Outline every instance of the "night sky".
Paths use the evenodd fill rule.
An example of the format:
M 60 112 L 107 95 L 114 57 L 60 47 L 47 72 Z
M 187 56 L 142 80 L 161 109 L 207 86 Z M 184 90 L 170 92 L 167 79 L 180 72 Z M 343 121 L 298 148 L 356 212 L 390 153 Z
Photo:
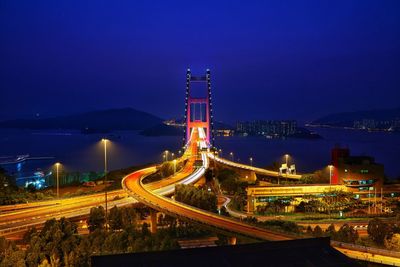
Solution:
M 368 0 L 352 1 L 182 1 L 25 1 L 0 1 L 0 120 L 22 117 L 33 117 L 36 112 L 44 117 L 99 109 L 130 106 L 166 118 L 182 115 L 184 107 L 185 77 L 186 68 L 190 67 L 193 73 L 202 74 L 206 68 L 211 68 L 215 118 L 229 122 L 244 119 L 289 119 L 311 120 L 331 112 L 398 107 L 400 94 L 400 1 Z

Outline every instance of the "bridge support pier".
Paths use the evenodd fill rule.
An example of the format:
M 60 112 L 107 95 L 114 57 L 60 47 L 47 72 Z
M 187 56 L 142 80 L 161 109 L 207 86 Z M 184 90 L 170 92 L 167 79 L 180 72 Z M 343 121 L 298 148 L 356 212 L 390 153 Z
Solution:
M 150 229 L 151 233 L 156 233 L 157 231 L 157 211 L 156 211 L 152 209 L 151 208 L 150 215 Z
M 247 212 L 249 213 L 253 213 L 255 209 L 256 204 L 255 206 L 256 198 L 254 196 L 248 195 L 247 198 Z
M 236 245 L 237 243 L 237 238 L 234 236 L 230 236 L 232 237 L 228 237 L 228 244 L 231 245 Z

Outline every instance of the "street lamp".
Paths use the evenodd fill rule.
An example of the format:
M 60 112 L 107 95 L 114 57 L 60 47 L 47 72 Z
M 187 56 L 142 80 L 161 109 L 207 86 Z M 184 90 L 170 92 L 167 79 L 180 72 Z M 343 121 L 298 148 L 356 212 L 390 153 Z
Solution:
M 289 154 L 285 154 L 286 164 L 287 166 L 288 164 L 288 162 Z
M 222 149 L 219 149 L 219 156 L 222 157 Z
M 328 165 L 329 169 L 329 183 L 331 186 L 332 183 L 332 179 L 331 181 L 332 177 L 332 173 L 333 165 Z
M 165 158 L 167 162 L 168 160 L 168 155 L 169 151 L 167 150 L 165 150 Z
M 54 165 L 56 165 L 56 188 L 57 186 L 56 190 L 57 194 L 57 198 L 59 198 L 59 169 L 60 163 L 58 162 Z
M 253 166 L 253 158 L 251 157 L 249 158 L 251 166 Z
M 174 172 L 174 176 L 176 172 L 176 159 L 173 160 Z
M 171 152 L 172 159 L 174 159 L 174 155 L 176 154 L 172 153 Z
M 107 179 L 107 142 L 109 142 L 109 140 L 103 138 L 102 141 L 104 144 L 104 182 L 105 188 L 104 186 L 105 194 L 105 230 L 107 231 L 108 216 L 107 213 L 108 209 L 107 194 L 107 187 L 106 183 Z
M 234 161 L 234 156 L 233 152 L 230 152 L 231 160 Z

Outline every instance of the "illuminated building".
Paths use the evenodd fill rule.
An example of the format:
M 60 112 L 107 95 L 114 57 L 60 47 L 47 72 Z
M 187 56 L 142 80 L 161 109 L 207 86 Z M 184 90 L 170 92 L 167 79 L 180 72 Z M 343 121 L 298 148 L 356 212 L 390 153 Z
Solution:
M 336 147 L 332 151 L 332 163 L 334 167 L 334 173 L 332 179 L 332 184 L 342 184 L 349 188 L 350 191 L 364 193 L 371 191 L 380 191 L 382 187 L 384 178 L 384 167 L 382 164 L 376 163 L 373 157 L 365 156 L 351 156 L 349 149 L 345 148 L 345 149 Z
M 297 127 L 297 122 L 294 120 L 269 120 L 265 121 L 261 120 L 254 121 L 238 122 L 237 123 L 236 131 L 240 133 L 252 135 L 275 136 L 279 137 L 280 136 L 287 136 L 296 133 Z

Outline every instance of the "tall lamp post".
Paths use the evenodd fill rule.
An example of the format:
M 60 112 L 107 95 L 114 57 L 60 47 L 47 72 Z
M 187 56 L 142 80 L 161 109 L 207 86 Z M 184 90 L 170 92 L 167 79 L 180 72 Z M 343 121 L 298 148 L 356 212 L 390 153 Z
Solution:
M 249 158 L 251 166 L 253 166 L 253 158 L 251 157 Z
M 288 162 L 289 154 L 285 154 L 286 166 L 286 182 L 288 179 L 289 169 Z
M 168 155 L 169 151 L 167 150 L 165 150 L 165 158 L 167 162 L 168 160 Z
M 234 161 L 234 156 L 233 152 L 230 152 L 231 160 Z
M 56 186 L 57 188 L 56 187 L 57 198 L 59 198 L 59 169 L 60 163 L 58 162 L 54 165 L 56 165 Z
M 104 176 L 105 194 L 105 229 L 107 232 L 108 226 L 108 213 L 107 215 L 108 209 L 107 191 L 107 184 L 106 186 L 107 178 L 107 142 L 110 140 L 102 138 L 102 142 L 104 143 Z
M 329 183 L 331 186 L 332 182 L 332 173 L 333 165 L 328 165 L 329 169 Z
M 173 160 L 174 172 L 174 176 L 176 172 L 176 159 Z

